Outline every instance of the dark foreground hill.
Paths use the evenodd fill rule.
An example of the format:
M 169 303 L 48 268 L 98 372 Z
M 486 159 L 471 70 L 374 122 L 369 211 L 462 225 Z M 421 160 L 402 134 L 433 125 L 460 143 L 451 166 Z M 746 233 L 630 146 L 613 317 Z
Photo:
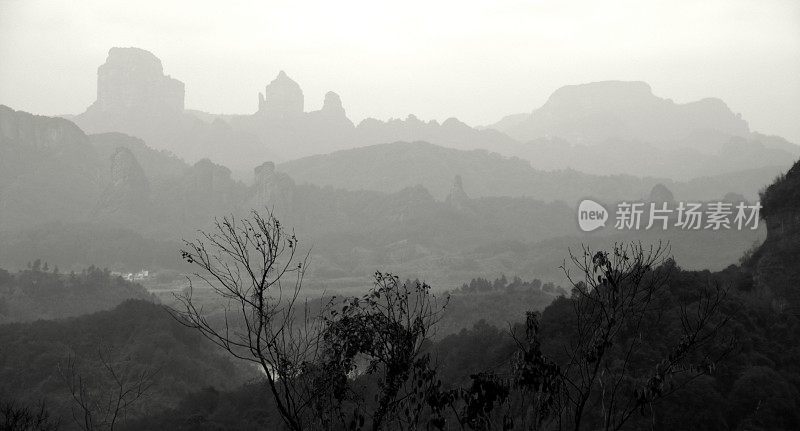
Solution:
M 677 429 L 712 430 L 748 429 L 781 430 L 796 429 L 800 424 L 798 397 L 800 393 L 800 353 L 796 342 L 800 332 L 800 322 L 792 315 L 771 306 L 769 297 L 755 291 L 752 278 L 735 266 L 721 272 L 673 270 L 667 290 L 660 296 L 657 324 L 648 330 L 636 334 L 647 343 L 635 351 L 629 385 L 643 385 L 654 370 L 645 365 L 657 359 L 677 341 L 676 329 L 679 325 L 680 307 L 688 303 L 690 307 L 697 305 L 697 293 L 711 283 L 719 283 L 729 290 L 723 306 L 723 316 L 731 320 L 714 344 L 725 345 L 731 335 L 735 336 L 735 349 L 708 371 L 684 386 L 677 378 L 674 388 L 664 398 L 647 409 L 635 411 L 623 429 L 673 430 Z M 528 306 L 541 312 L 540 328 L 541 346 L 549 359 L 558 357 L 574 319 L 571 303 L 562 296 L 546 307 L 533 298 L 511 293 L 462 293 L 464 300 L 479 304 L 491 301 L 491 307 L 498 310 L 506 309 L 506 313 L 492 313 L 491 320 L 474 321 L 459 331 L 452 331 L 430 347 L 437 364 L 437 377 L 443 388 L 460 388 L 468 392 L 472 381 L 482 373 L 508 378 L 514 374 L 514 365 L 519 361 L 517 340 L 511 337 L 509 329 L 525 318 L 518 310 Z M 231 390 L 207 388 L 184 397 L 177 406 L 166 411 L 131 421 L 124 429 L 227 429 L 244 430 L 268 428 L 280 429 L 282 424 L 268 390 L 263 383 L 256 382 Z M 602 421 L 601 404 L 591 404 L 587 414 L 587 422 Z M 469 313 L 468 302 L 466 307 L 454 307 L 445 313 Z M 496 401 L 485 404 L 486 411 L 497 408 Z M 620 363 L 625 355 L 613 353 Z M 460 316 L 459 323 L 468 320 L 468 316 Z
M 142 301 L 129 300 L 110 311 L 61 320 L 0 325 L 0 398 L 31 407 L 44 400 L 51 415 L 61 419 L 64 429 L 74 429 L 70 410 L 74 405 L 66 384 L 60 375 L 73 360 L 77 371 L 87 384 L 91 395 L 106 397 L 113 395 L 114 384 L 111 376 L 104 371 L 101 359 L 115 364 L 117 372 L 148 369 L 156 372 L 147 396 L 127 412 L 130 418 L 176 406 L 182 397 L 208 386 L 230 389 L 242 383 L 248 375 L 219 354 L 213 346 L 198 334 L 177 323 L 162 306 Z
M 764 244 L 745 260 L 746 267 L 752 274 L 759 287 L 773 295 L 776 307 L 783 308 L 800 317 L 800 162 L 797 162 L 786 174 L 781 176 L 762 193 L 763 213 L 767 225 L 768 233 Z

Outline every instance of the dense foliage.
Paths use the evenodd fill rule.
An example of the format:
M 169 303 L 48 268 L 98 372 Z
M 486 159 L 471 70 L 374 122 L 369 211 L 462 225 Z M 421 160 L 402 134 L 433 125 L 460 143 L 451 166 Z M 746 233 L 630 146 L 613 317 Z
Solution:
M 140 285 L 126 281 L 120 277 L 111 275 L 110 271 L 91 266 L 77 273 L 62 274 L 56 266 L 51 268 L 48 263 L 38 259 L 29 263 L 27 269 L 13 274 L 0 268 L 0 323 L 44 319 L 53 319 L 74 316 L 112 308 L 128 299 L 156 300 Z
M 660 358 L 674 340 L 671 329 L 680 324 L 680 305 L 698 299 L 697 293 L 710 282 L 731 286 L 720 310 L 729 321 L 724 334 L 736 336 L 735 349 L 713 367 L 686 384 L 678 378 L 669 394 L 650 407 L 637 411 L 622 429 L 687 429 L 706 430 L 761 429 L 791 430 L 800 426 L 799 404 L 800 382 L 800 348 L 796 345 L 800 335 L 800 320 L 789 314 L 775 312 L 767 298 L 753 293 L 746 273 L 735 267 L 719 273 L 687 271 L 675 267 L 660 302 L 662 321 L 642 336 L 646 343 L 637 351 L 635 361 L 640 372 L 646 374 L 656 369 L 646 365 Z M 445 337 L 430 347 L 438 378 L 445 389 L 462 389 L 468 394 L 495 397 L 504 396 L 501 384 L 492 386 L 486 376 L 501 376 L 513 371 L 514 359 L 519 347 L 508 329 L 479 321 L 470 327 Z M 133 428 L 208 429 L 260 429 L 280 426 L 281 422 L 270 401 L 270 396 L 258 383 L 227 392 L 209 388 L 187 398 L 173 410 L 132 423 Z M 562 296 L 540 314 L 538 338 L 544 357 L 557 359 L 560 346 L 571 325 L 572 300 Z M 461 429 L 450 417 L 450 429 Z M 472 426 L 464 424 L 467 429 L 483 429 L 474 422 Z M 515 332 L 524 331 L 525 324 L 518 324 Z M 720 336 L 719 347 L 729 338 Z M 486 406 L 499 405 L 499 398 Z M 521 322 L 524 315 L 514 319 Z
M 766 216 L 774 215 L 786 211 L 792 211 L 796 212 L 800 207 L 800 163 L 796 163 L 788 172 L 780 176 L 760 194 L 763 207 L 762 213 Z
M 60 424 L 70 430 L 73 424 L 71 411 L 74 405 L 62 375 L 71 362 L 91 392 L 103 397 L 114 387 L 112 376 L 103 371 L 102 361 L 126 362 L 131 367 L 156 371 L 152 386 L 143 400 L 126 414 L 133 417 L 177 406 L 179 399 L 209 386 L 225 389 L 232 389 L 254 374 L 220 356 L 212 346 L 197 334 L 174 321 L 162 306 L 138 300 L 128 300 L 112 310 L 69 319 L 0 325 L 0 399 L 34 410 L 43 401 L 53 420 L 60 419 Z

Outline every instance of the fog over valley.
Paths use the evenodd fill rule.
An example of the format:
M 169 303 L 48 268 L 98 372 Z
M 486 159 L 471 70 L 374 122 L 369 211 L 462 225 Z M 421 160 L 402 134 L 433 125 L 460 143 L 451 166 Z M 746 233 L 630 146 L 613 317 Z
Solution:
M 0 430 L 418 430 L 788 430 L 800 428 L 800 160 L 800 7 L 790 2 L 638 3 L 449 2 L 382 5 L 367 3 L 183 3 L 0 1 L 0 374 Z

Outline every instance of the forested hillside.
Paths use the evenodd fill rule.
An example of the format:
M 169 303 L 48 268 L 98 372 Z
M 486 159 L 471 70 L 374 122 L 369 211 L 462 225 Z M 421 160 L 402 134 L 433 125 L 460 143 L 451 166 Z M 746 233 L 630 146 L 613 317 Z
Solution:
M 113 275 L 107 270 L 91 266 L 79 272 L 60 273 L 58 266 L 50 267 L 48 263 L 38 259 L 29 263 L 27 269 L 12 274 L 0 267 L 0 324 L 9 322 L 30 321 L 42 319 L 58 319 L 85 314 L 112 308 L 129 298 L 154 302 L 155 298 L 148 293 L 142 286 Z
M 211 386 L 221 389 L 233 389 L 255 375 L 218 354 L 214 347 L 201 336 L 176 322 L 162 306 L 141 300 L 127 300 L 112 310 L 66 319 L 0 325 L 0 401 L 14 400 L 17 405 L 36 408 L 43 401 L 54 420 L 59 419 L 64 429 L 75 429 L 71 411 L 77 408 L 78 418 L 82 418 L 82 412 L 70 394 L 70 384 L 81 378 L 87 403 L 98 403 L 91 413 L 98 415 L 108 398 L 119 395 L 114 377 L 128 378 L 126 390 L 139 383 L 146 383 L 148 395 L 120 413 L 134 417 L 175 407 L 183 397 Z M 132 376 L 147 376 L 144 382 L 133 381 Z M 97 426 L 104 426 L 97 416 Z

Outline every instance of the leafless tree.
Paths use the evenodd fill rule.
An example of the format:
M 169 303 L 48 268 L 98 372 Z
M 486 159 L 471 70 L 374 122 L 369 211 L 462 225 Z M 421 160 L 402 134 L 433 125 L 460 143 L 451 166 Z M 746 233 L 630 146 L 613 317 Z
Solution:
M 311 313 L 308 302 L 300 300 L 300 292 L 308 259 L 308 253 L 302 254 L 298 251 L 298 240 L 294 233 L 288 233 L 271 213 L 264 216 L 253 210 L 249 218 L 239 219 L 232 215 L 215 221 L 214 230 L 200 233 L 199 238 L 193 241 L 186 241 L 182 256 L 188 263 L 196 265 L 201 270 L 193 276 L 225 301 L 223 309 L 224 316 L 222 324 L 212 324 L 195 296 L 192 277 L 187 290 L 176 296 L 180 304 L 179 309 L 172 309 L 173 316 L 186 326 L 196 329 L 207 338 L 237 358 L 257 364 L 263 372 L 281 417 L 288 428 L 294 430 L 306 429 L 314 420 L 312 408 L 316 395 L 311 381 L 314 377 L 309 372 L 319 354 L 322 323 L 319 313 Z
M 84 431 L 98 430 L 112 430 L 125 418 L 131 407 L 142 399 L 154 383 L 154 378 L 159 370 L 137 364 L 129 358 L 118 360 L 111 359 L 112 353 L 110 349 L 100 349 L 98 356 L 102 373 L 89 376 L 79 370 L 74 357 L 70 356 L 65 364 L 59 364 L 58 368 L 60 376 L 65 383 L 73 399 L 72 415 L 73 421 Z
M 60 421 L 52 419 L 43 400 L 36 407 L 21 405 L 11 400 L 0 400 L 0 429 L 7 431 L 54 431 L 58 429 Z

